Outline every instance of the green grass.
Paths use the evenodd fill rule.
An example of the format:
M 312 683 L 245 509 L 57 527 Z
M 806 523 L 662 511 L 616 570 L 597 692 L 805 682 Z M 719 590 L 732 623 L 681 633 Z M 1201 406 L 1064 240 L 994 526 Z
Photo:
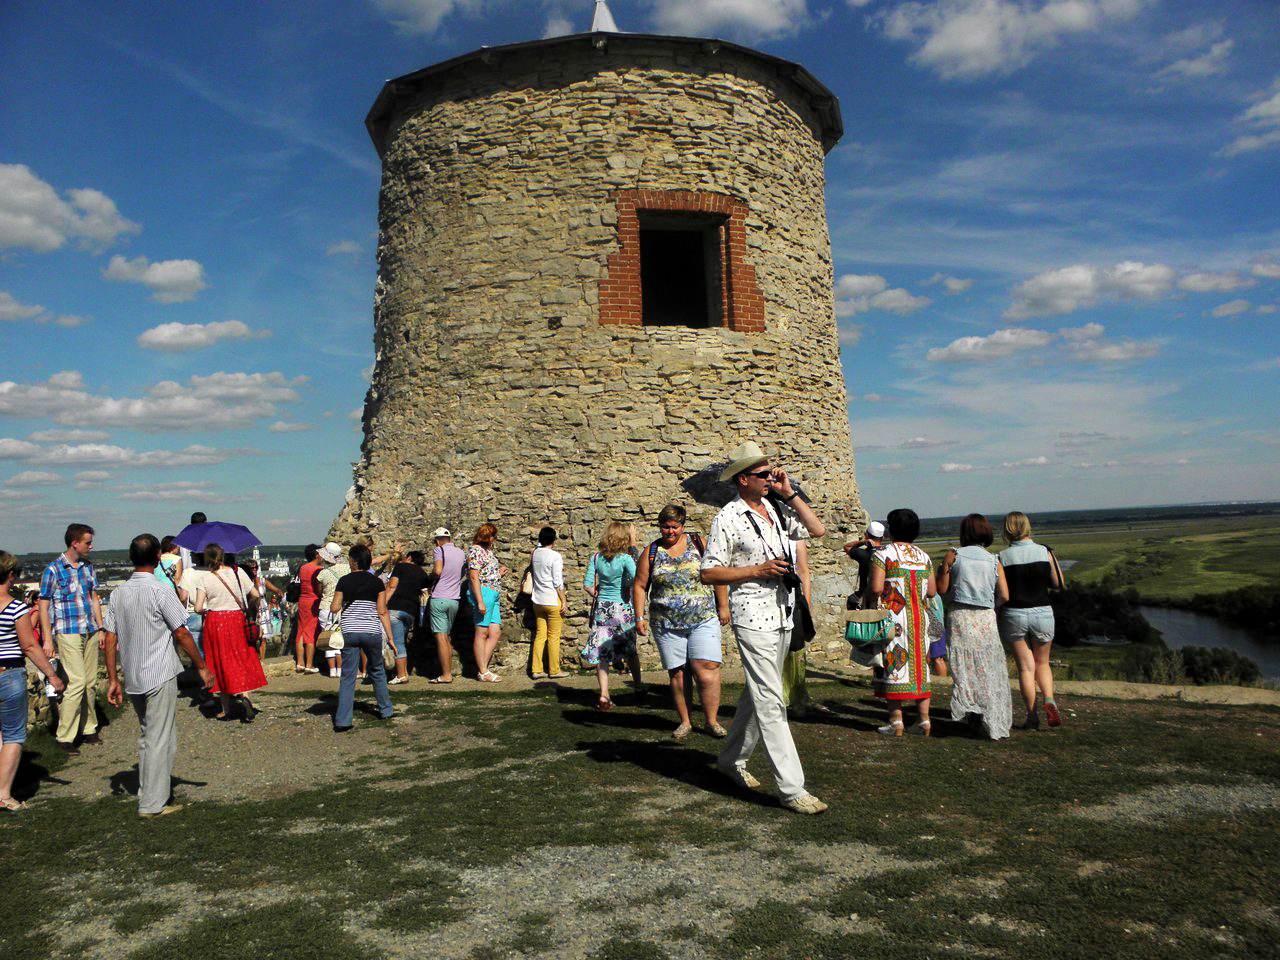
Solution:
M 884 710 L 859 682 L 810 679 L 811 693 L 832 712 L 792 724 L 811 788 L 832 806 L 822 818 L 795 817 L 777 807 L 763 755 L 751 764 L 767 788 L 751 792 L 732 788 L 712 767 L 718 743 L 699 734 L 683 745 L 669 741 L 672 713 L 658 697 L 599 715 L 576 692 L 397 693 L 397 705 L 413 718 L 394 765 L 395 789 L 372 771 L 350 768 L 336 781 L 281 797 L 191 803 L 180 816 L 139 822 L 131 800 L 110 797 L 84 802 L 39 793 L 27 812 L 0 821 L 6 889 L 39 891 L 40 910 L 0 913 L 0 953 L 6 960 L 83 953 L 131 958 L 464 956 L 727 957 L 1125 956 L 1185 958 L 1268 955 L 1280 932 L 1272 891 L 1280 888 L 1280 710 L 1059 699 L 1068 716 L 1062 729 L 994 743 L 967 738 L 938 703 L 935 739 L 877 737 Z M 1134 815 L 1106 821 L 1081 814 L 1108 803 L 1133 805 Z

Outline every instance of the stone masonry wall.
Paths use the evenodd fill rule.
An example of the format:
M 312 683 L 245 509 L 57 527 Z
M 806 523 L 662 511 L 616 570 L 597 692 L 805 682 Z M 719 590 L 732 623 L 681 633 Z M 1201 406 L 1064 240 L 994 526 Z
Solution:
M 437 79 L 394 117 L 385 145 L 380 212 L 379 278 L 375 296 L 376 363 L 364 413 L 365 436 L 352 490 L 330 534 L 344 543 L 359 532 L 427 547 L 431 528 L 447 524 L 464 548 L 478 524 L 489 519 L 500 527 L 499 555 L 511 570 L 502 601 L 508 611 L 539 526 L 558 528 L 573 612 L 562 649 L 568 660 L 582 641 L 586 604 L 581 587 L 584 567 L 610 519 L 636 523 L 642 545 L 655 536 L 655 513 L 669 501 L 685 504 L 692 527 L 704 531 L 730 490 L 707 479 L 735 445 L 752 438 L 798 479 L 829 531 L 810 551 L 819 638 L 810 659 L 844 654 L 841 611 L 855 574 L 839 547 L 865 521 L 856 486 L 832 300 L 832 269 L 824 203 L 823 148 L 803 92 L 763 61 L 731 52 L 695 58 L 656 37 L 623 52 L 511 53 L 492 66 L 472 59 Z M 600 320 L 600 287 L 620 250 L 618 197 L 636 191 L 692 191 L 723 196 L 747 210 L 739 250 L 763 296 L 763 331 L 648 327 Z M 522 669 L 527 656 L 516 617 L 504 614 L 505 669 Z M 652 640 L 642 640 L 642 657 L 655 662 Z

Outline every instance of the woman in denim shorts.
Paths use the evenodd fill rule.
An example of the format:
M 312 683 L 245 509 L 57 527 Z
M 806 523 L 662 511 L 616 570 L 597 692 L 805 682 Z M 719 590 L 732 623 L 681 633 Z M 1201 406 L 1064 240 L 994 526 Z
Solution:
M 0 812 L 13 812 L 23 809 L 26 805 L 12 798 L 11 789 L 20 760 L 27 729 L 28 699 L 25 660 L 29 657 L 49 680 L 56 692 L 63 690 L 64 686 L 35 637 L 31 626 L 30 607 L 10 594 L 12 586 L 21 571 L 17 557 L 0 550 Z
M 1009 599 L 1000 610 L 998 624 L 1002 640 L 1011 646 L 1018 664 L 1020 688 L 1027 710 L 1027 718 L 1021 729 L 1038 730 L 1040 725 L 1037 703 L 1037 687 L 1043 695 L 1045 713 L 1049 727 L 1059 726 L 1062 720 L 1054 699 L 1053 679 L 1049 660 L 1055 626 L 1053 612 L 1049 599 L 1049 588 L 1061 588 L 1063 582 L 1060 567 L 1051 551 L 1031 539 L 1031 523 L 1024 513 L 1014 511 L 1005 516 L 1002 537 L 1011 545 L 998 555 L 1008 585 Z

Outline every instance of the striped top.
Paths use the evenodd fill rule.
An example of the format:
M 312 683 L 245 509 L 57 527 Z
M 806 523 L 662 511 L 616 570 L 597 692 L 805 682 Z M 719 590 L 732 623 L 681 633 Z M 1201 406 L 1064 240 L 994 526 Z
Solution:
M 0 663 L 17 660 L 25 667 L 25 655 L 19 643 L 16 626 L 18 621 L 30 613 L 30 608 L 22 601 L 14 599 L 0 613 Z
M 187 624 L 187 612 L 174 591 L 157 580 L 153 574 L 135 572 L 130 579 L 113 591 L 104 620 L 104 629 L 116 635 L 121 666 L 123 670 L 125 692 L 132 695 L 148 693 L 177 676 L 183 670 L 174 643 L 174 632 Z
M 336 591 L 342 595 L 343 605 L 340 622 L 342 633 L 383 635 L 383 629 L 377 607 L 377 600 L 385 587 L 379 577 L 366 571 L 356 571 L 343 576 L 337 583 Z

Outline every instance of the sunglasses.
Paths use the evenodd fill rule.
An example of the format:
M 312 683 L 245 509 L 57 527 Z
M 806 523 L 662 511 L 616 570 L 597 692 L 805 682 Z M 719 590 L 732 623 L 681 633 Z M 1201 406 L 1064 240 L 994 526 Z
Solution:
M 772 469 L 767 469 L 753 472 L 746 472 L 745 475 L 749 477 L 760 478 L 762 479 L 770 477 L 772 473 Z

